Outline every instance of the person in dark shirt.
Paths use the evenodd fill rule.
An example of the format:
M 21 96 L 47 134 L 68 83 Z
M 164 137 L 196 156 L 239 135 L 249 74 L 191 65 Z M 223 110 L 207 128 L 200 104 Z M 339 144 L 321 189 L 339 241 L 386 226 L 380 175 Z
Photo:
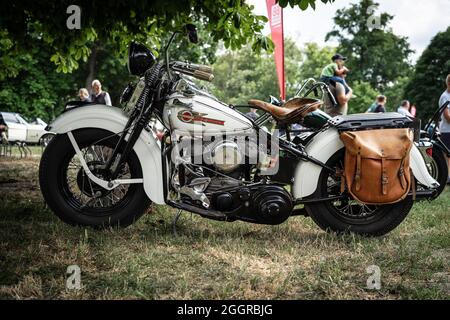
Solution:
M 105 105 L 112 106 L 111 100 L 110 96 L 108 92 L 102 91 L 102 85 L 100 81 L 95 79 L 92 83 L 92 88 L 93 92 L 91 96 L 91 102 L 95 104 L 101 104 Z
M 385 113 L 386 111 L 385 105 L 386 105 L 387 100 L 386 96 L 382 95 L 378 96 L 376 101 L 377 103 L 377 105 L 374 111 L 376 113 Z

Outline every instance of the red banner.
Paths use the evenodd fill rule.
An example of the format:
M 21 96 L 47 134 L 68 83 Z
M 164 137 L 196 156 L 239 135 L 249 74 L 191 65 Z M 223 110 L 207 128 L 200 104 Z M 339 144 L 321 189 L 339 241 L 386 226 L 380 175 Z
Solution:
M 271 29 L 272 40 L 275 46 L 275 58 L 278 80 L 279 84 L 280 98 L 285 101 L 286 97 L 285 76 L 284 71 L 284 47 L 283 24 L 283 13 L 282 9 L 276 2 L 276 0 L 266 0 L 267 7 L 269 20 L 270 25 Z

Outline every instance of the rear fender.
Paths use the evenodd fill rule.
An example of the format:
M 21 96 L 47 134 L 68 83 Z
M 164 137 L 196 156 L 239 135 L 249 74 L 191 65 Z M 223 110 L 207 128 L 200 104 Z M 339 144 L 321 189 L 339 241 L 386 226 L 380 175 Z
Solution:
M 302 199 L 310 196 L 314 194 L 318 187 L 320 175 L 323 169 L 319 166 L 311 162 L 305 161 L 301 161 L 297 166 L 294 175 L 294 182 L 292 192 L 295 199 Z M 326 163 L 333 155 L 344 147 L 337 130 L 333 128 L 331 128 L 316 135 L 307 145 L 305 149 L 308 155 L 324 163 Z M 414 144 L 410 154 L 411 155 L 410 166 L 418 182 L 428 188 L 437 188 L 440 184 L 429 174 L 424 160 L 418 148 Z

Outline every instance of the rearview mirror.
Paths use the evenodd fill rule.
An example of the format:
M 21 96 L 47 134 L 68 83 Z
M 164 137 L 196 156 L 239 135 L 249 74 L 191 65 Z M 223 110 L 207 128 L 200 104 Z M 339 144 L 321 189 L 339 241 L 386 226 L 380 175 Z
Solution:
M 190 42 L 193 43 L 198 43 L 198 38 L 197 33 L 196 26 L 192 24 L 187 24 L 185 28 Z

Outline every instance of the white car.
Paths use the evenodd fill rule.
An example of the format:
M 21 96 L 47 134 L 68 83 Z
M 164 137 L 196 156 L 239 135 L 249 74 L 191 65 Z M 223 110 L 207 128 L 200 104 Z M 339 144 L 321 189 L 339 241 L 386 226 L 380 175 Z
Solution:
M 44 129 L 48 126 L 42 119 L 38 118 L 32 122 L 27 121 L 24 117 L 17 113 L 9 112 L 0 112 L 0 123 L 4 123 L 7 127 L 7 137 L 9 142 L 24 142 L 28 144 L 43 144 L 45 147 L 54 135 L 55 134 Z

